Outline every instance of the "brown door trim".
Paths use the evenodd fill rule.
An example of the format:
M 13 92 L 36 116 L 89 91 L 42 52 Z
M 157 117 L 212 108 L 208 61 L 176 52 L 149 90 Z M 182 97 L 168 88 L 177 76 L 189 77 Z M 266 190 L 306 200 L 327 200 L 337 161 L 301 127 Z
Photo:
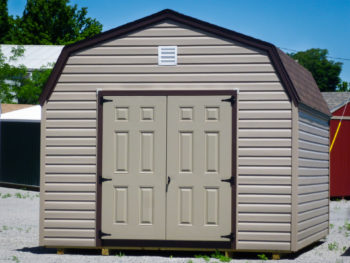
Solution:
M 231 196 L 232 212 L 231 220 L 232 224 L 231 228 L 234 239 L 228 242 L 220 241 L 182 241 L 160 240 L 118 240 L 100 239 L 102 208 L 102 185 L 100 182 L 100 178 L 102 178 L 102 166 L 103 114 L 103 106 L 100 102 L 103 96 L 207 96 L 224 95 L 233 96 L 236 102 L 232 104 L 232 176 L 236 182 L 237 173 L 236 155 L 237 117 L 237 90 L 156 90 L 152 91 L 148 90 L 133 90 L 129 91 L 121 90 L 116 90 L 112 91 L 102 91 L 98 92 L 97 101 L 97 163 L 96 192 L 97 196 L 96 209 L 96 246 L 125 246 L 148 247 L 171 247 L 182 248 L 186 247 L 197 248 L 211 248 L 236 249 L 236 202 L 236 183 L 231 186 L 232 192 Z

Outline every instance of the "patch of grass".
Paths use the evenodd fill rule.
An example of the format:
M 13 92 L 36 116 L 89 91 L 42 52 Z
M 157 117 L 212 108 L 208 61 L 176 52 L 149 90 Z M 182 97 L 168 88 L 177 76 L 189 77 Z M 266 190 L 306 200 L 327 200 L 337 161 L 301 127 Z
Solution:
M 332 251 L 338 250 L 338 244 L 335 240 L 334 242 L 328 244 L 328 248 L 331 252 Z
M 30 192 L 28 192 L 24 194 L 19 193 L 21 192 L 17 192 L 16 194 L 15 192 L 15 197 L 21 199 L 31 198 L 32 200 L 32 198 L 29 193 Z
M 202 255 L 200 254 L 198 255 L 194 255 L 195 258 L 201 258 L 205 260 L 207 262 L 211 261 L 210 260 L 210 257 L 206 255 Z
M 333 229 L 334 228 L 334 224 L 330 224 L 330 229 Z
M 192 260 L 188 260 L 187 263 L 193 263 L 193 261 Z
M 10 193 L 7 193 L 1 196 L 3 197 L 0 198 L 4 199 L 8 198 L 12 196 Z
M 340 233 L 343 229 L 343 227 L 341 226 L 338 227 L 338 232 Z
M 222 254 L 217 250 L 216 249 L 215 253 L 212 254 L 211 257 L 219 260 L 222 262 L 230 262 L 231 260 L 232 259 Z
M 3 225 L 2 228 L 4 231 L 9 230 L 9 227 L 5 225 Z
M 256 256 L 260 259 L 265 261 L 269 259 L 268 258 L 265 254 L 259 254 Z
M 33 227 L 29 227 L 24 231 L 27 233 L 29 233 L 32 228 Z
M 347 248 L 346 246 L 343 246 L 342 251 L 345 252 Z
M 116 253 L 116 256 L 121 257 L 125 256 L 125 254 L 124 253 L 120 251 L 117 255 Z
M 21 262 L 20 261 L 17 256 L 13 256 L 12 255 L 11 260 L 17 263 Z
M 344 228 L 348 231 L 350 231 L 350 223 L 347 221 L 345 221 L 344 226 Z

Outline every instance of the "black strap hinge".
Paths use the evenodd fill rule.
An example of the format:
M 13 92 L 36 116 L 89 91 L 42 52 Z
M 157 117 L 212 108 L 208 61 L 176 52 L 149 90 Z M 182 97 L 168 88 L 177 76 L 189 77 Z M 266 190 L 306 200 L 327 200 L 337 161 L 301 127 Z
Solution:
M 101 105 L 106 102 L 111 102 L 114 100 L 106 99 L 102 96 L 99 98 L 99 102 Z
M 232 106 L 233 104 L 234 106 L 234 104 L 236 100 L 234 96 L 231 96 L 231 97 L 227 99 L 224 99 L 221 101 L 226 102 L 230 102 Z
M 107 178 L 99 177 L 99 182 L 100 184 L 106 181 L 111 181 L 112 179 L 111 178 Z
M 107 236 L 111 236 L 111 234 L 109 234 L 105 233 L 100 230 L 99 231 L 99 238 L 101 239 L 103 237 Z
M 231 233 L 228 235 L 221 236 L 221 238 L 227 238 L 231 240 L 229 241 L 234 241 L 235 237 L 235 234 L 233 233 Z
M 231 184 L 232 185 L 236 184 L 235 183 L 235 177 L 232 176 L 232 177 L 228 179 L 224 179 L 220 180 L 223 182 L 227 182 Z

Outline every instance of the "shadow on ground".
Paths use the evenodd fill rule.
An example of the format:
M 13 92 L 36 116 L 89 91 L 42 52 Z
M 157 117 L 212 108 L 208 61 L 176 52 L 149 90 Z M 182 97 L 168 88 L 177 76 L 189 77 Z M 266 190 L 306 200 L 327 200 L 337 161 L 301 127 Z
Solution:
M 110 256 L 148 256 L 152 257 L 181 258 L 209 257 L 211 257 L 214 251 L 174 251 L 152 250 L 118 250 L 110 249 Z M 259 259 L 259 255 L 264 255 L 271 259 L 272 253 L 258 252 L 235 252 L 233 255 L 233 259 L 251 260 L 255 260 Z M 25 247 L 21 249 L 17 249 L 17 251 L 26 252 L 36 254 L 56 254 L 58 250 L 54 248 L 36 247 Z M 297 252 L 298 253 L 281 254 L 281 259 L 290 259 L 292 260 L 297 258 L 304 253 L 316 248 L 325 242 L 319 241 Z M 64 252 L 65 254 L 74 255 L 101 255 L 101 249 L 65 249 Z M 342 255 L 343 256 L 350 256 L 350 248 Z
M 344 256 L 350 256 L 350 247 L 341 255 Z

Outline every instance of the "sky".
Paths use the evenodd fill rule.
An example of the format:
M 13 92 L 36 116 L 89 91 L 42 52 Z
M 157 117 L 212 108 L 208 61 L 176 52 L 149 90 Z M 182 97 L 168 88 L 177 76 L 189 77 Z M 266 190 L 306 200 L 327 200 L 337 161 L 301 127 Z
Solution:
M 70 4 L 77 4 L 79 8 L 88 7 L 88 16 L 97 19 L 103 26 L 103 31 L 108 30 L 168 8 L 192 17 L 254 37 L 271 43 L 287 52 L 303 51 L 312 48 L 329 49 L 329 59 L 343 63 L 341 75 L 342 80 L 350 82 L 350 0 L 171 0 L 70 0 Z M 8 0 L 9 15 L 22 15 L 26 0 Z

